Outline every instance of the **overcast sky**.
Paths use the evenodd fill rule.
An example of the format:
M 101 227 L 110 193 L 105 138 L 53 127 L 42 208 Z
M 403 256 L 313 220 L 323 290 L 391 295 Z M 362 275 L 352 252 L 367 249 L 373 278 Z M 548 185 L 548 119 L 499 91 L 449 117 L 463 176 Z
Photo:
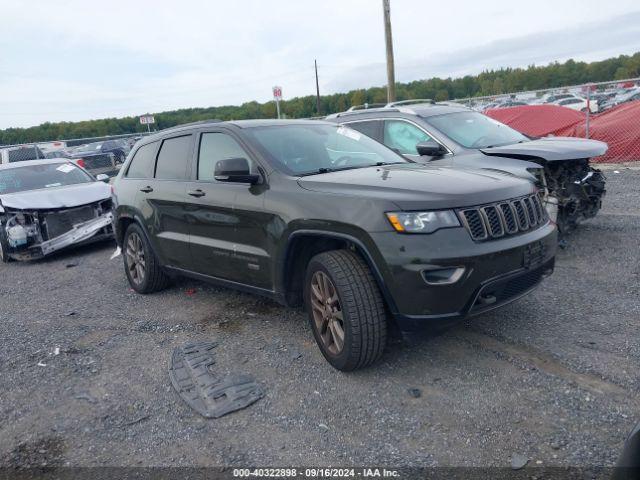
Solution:
M 131 115 L 189 107 L 202 107 L 270 100 L 272 85 L 282 85 L 284 98 L 315 94 L 313 60 L 318 59 L 321 94 L 385 84 L 384 41 L 381 0 L 179 0 L 112 0 L 98 2 L 94 0 L 0 0 L 0 128 L 35 125 L 45 121 L 68 121 Z M 479 73 L 482 69 L 546 64 L 571 58 L 589 61 L 640 51 L 640 5 L 637 0 L 579 0 L 498 1 L 494 0 L 390 0 L 398 81 Z

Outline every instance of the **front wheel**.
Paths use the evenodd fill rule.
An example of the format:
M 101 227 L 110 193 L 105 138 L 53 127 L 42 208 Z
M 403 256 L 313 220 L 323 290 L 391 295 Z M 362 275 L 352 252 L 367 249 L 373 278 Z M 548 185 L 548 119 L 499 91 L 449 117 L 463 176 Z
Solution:
M 350 371 L 365 367 L 375 362 L 381 357 L 386 344 L 387 332 L 386 313 L 382 296 L 369 268 L 358 254 L 348 250 L 335 250 L 316 255 L 310 261 L 306 271 L 304 298 L 313 334 L 324 357 L 337 370 Z

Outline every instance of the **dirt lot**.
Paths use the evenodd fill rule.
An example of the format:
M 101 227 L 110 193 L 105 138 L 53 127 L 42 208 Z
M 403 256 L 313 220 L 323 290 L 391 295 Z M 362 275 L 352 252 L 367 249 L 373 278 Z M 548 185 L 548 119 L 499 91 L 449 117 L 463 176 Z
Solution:
M 556 272 L 532 295 L 496 312 L 475 319 L 437 336 L 414 337 L 391 343 L 381 364 L 349 375 L 332 370 L 315 346 L 303 312 L 284 308 L 263 299 L 190 281 L 181 281 L 163 293 L 143 297 L 132 292 L 125 280 L 121 258 L 109 260 L 114 245 L 95 245 L 34 263 L 0 265 L 0 465 L 140 466 L 145 465 L 416 465 L 509 465 L 513 454 L 525 455 L 531 465 L 609 466 L 615 462 L 625 437 L 639 417 L 640 369 L 640 249 L 640 170 L 609 171 L 609 192 L 603 212 L 570 237 L 568 247 L 559 253 Z M 192 340 L 215 340 L 218 371 L 252 374 L 264 388 L 267 396 L 248 408 L 216 420 L 203 419 L 183 403 L 170 385 L 167 370 L 172 348 Z M 407 390 L 420 389 L 417 399 Z

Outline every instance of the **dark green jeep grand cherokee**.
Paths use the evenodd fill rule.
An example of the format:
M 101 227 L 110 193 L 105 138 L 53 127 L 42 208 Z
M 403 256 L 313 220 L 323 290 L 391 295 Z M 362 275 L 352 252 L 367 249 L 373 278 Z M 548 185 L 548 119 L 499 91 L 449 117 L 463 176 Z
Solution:
M 314 121 L 257 121 L 205 122 L 172 128 L 139 141 L 114 183 L 116 237 L 123 251 L 125 271 L 132 288 L 143 294 L 164 288 L 172 276 L 185 275 L 268 296 L 286 305 L 305 304 L 315 338 L 325 358 L 336 368 L 350 371 L 370 364 L 382 356 L 390 320 L 403 329 L 413 329 L 425 323 L 459 319 L 501 306 L 531 291 L 553 269 L 557 230 L 549 220 L 531 183 L 504 174 L 414 164 L 382 145 L 350 128 Z

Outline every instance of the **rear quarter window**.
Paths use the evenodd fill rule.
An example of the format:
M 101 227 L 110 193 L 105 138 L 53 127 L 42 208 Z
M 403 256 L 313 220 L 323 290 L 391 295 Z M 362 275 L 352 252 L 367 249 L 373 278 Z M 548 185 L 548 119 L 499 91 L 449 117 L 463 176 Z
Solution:
M 152 178 L 154 173 L 155 159 L 155 154 L 158 141 L 141 146 L 135 153 L 130 163 L 125 177 L 132 178 Z

